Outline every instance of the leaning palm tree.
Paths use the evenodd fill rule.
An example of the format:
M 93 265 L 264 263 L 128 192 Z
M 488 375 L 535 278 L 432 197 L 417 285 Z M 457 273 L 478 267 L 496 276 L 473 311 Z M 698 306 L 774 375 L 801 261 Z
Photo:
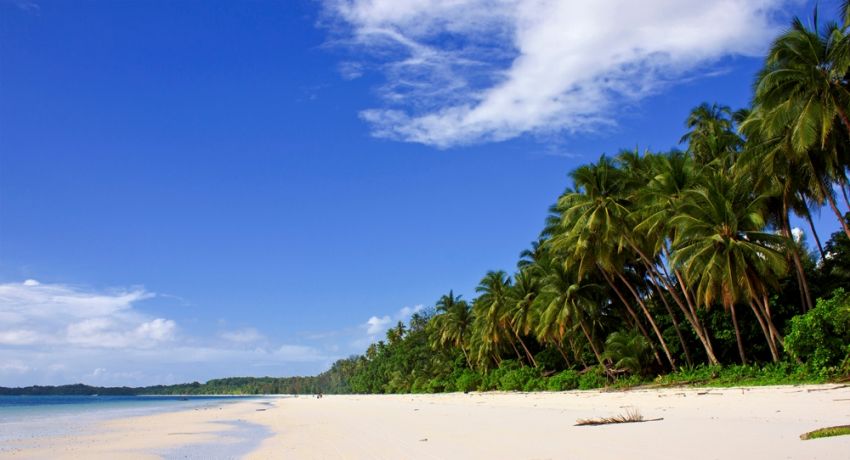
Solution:
M 769 131 L 764 126 L 763 110 L 750 110 L 741 125 L 741 130 L 747 137 L 746 147 L 735 167 L 734 173 L 738 181 L 752 184 L 755 191 L 772 197 L 774 202 L 767 209 L 773 224 L 787 241 L 786 251 L 795 268 L 795 275 L 800 291 L 803 311 L 808 311 L 813 305 L 799 248 L 793 242 L 790 217 L 791 211 L 803 217 L 808 215 L 808 202 L 801 197 L 811 193 L 817 172 L 812 170 L 810 162 L 802 160 L 799 155 L 788 155 L 790 134 L 787 130 L 782 137 L 765 138 L 765 134 Z
M 787 243 L 781 236 L 763 231 L 766 223 L 764 207 L 767 199 L 765 195 L 753 196 L 748 184 L 737 183 L 724 174 L 713 174 L 700 186 L 688 191 L 680 207 L 680 212 L 671 221 L 678 228 L 671 261 L 695 287 L 697 301 L 708 309 L 717 299 L 731 314 L 741 361 L 746 364 L 746 355 L 737 320 L 736 303 L 745 302 L 750 305 L 764 332 L 774 360 L 778 360 L 776 341 L 778 334 L 771 318 L 767 292 L 768 285 L 773 284 L 786 270 L 786 260 L 780 249 Z
M 653 174 L 648 183 L 636 192 L 638 205 L 642 210 L 635 231 L 645 235 L 650 239 L 653 235 L 656 247 L 652 249 L 653 253 L 661 253 L 659 260 L 669 263 L 670 257 L 670 244 L 675 238 L 676 227 L 670 224 L 671 219 L 678 213 L 678 208 L 685 192 L 694 186 L 699 176 L 699 168 L 692 156 L 679 151 L 673 151 L 666 154 L 654 156 L 652 164 Z M 715 365 L 720 363 L 715 355 L 711 339 L 699 316 L 689 288 L 681 274 L 675 267 L 668 270 L 664 263 L 659 263 L 660 272 L 656 278 L 669 294 L 695 332 L 703 347 L 710 364 Z M 675 282 L 670 275 L 671 270 L 675 278 Z
M 850 68 L 850 43 L 845 30 L 834 24 L 829 24 L 821 31 L 818 26 L 816 13 L 813 28 L 806 27 L 798 17 L 794 19 L 791 29 L 775 41 L 768 55 L 764 69 L 759 74 L 755 90 L 754 109 L 762 113 L 765 139 L 788 136 L 788 155 L 796 156 L 809 163 L 813 170 L 821 169 L 823 173 L 817 174 L 817 192 L 826 199 L 849 238 L 850 227 L 846 224 L 833 196 L 831 176 L 842 185 L 847 183 L 845 164 L 840 164 L 840 160 L 831 155 L 835 151 L 827 148 L 832 136 L 847 137 L 850 132 L 850 90 L 847 79 Z
M 514 275 L 514 282 L 508 290 L 508 304 L 505 313 L 509 324 L 532 366 L 537 367 L 537 363 L 522 337 L 529 335 L 536 321 L 536 311 L 534 307 L 534 302 L 540 291 L 540 278 L 534 275 L 531 269 L 528 267 Z
M 651 312 L 647 307 L 639 291 L 624 273 L 624 261 L 632 251 L 640 256 L 641 260 L 649 264 L 654 262 L 641 249 L 642 244 L 632 230 L 634 226 L 632 209 L 633 201 L 627 192 L 629 184 L 633 182 L 627 174 L 615 166 L 613 162 L 603 155 L 597 163 L 578 167 L 570 173 L 576 191 L 568 192 L 559 199 L 558 206 L 562 213 L 562 232 L 552 238 L 552 247 L 561 252 L 569 264 L 576 266 L 578 279 L 582 279 L 591 270 L 599 270 L 611 287 L 616 290 L 616 278 L 620 280 L 635 300 L 649 323 L 672 369 L 676 370 L 675 360 Z M 627 309 L 629 303 L 623 299 Z
M 540 316 L 537 333 L 542 336 L 553 335 L 562 341 L 576 329 L 580 330 L 600 365 L 606 363 L 596 339 L 591 318 L 598 304 L 598 294 L 600 290 L 600 286 L 590 283 L 581 283 L 577 280 L 575 271 L 569 269 L 564 263 L 554 263 L 549 266 L 543 281 L 543 288 L 539 298 L 540 310 Z

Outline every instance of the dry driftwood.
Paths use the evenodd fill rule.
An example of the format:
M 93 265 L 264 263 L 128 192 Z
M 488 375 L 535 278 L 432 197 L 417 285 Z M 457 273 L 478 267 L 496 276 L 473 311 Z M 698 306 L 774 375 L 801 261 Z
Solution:
M 607 417 L 591 419 L 578 419 L 575 426 L 593 426 L 609 424 L 632 423 L 655 421 L 663 420 L 663 418 L 645 419 L 637 409 L 627 409 L 625 413 L 617 415 L 613 417 Z

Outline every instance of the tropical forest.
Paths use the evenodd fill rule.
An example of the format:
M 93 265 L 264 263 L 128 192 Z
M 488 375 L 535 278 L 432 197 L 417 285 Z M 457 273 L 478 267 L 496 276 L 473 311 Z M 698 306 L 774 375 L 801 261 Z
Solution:
M 710 101 L 693 109 L 671 141 L 681 148 L 668 151 L 625 150 L 603 155 L 568 172 L 563 193 L 554 199 L 537 240 L 519 254 L 515 267 L 484 272 L 473 293 L 447 292 L 430 307 L 389 329 L 384 339 L 370 345 L 363 355 L 341 359 L 317 377 L 237 378 L 183 385 L 116 389 L 119 394 L 160 393 L 381 393 L 507 390 L 561 390 L 691 383 L 709 385 L 804 383 L 847 380 L 850 375 L 850 197 L 850 3 L 845 2 L 840 21 L 822 22 L 816 12 L 807 20 L 796 19 L 772 44 L 754 81 L 750 107 L 734 108 Z M 834 233 L 819 235 L 815 221 L 828 222 Z M 81 386 L 61 391 L 106 393 L 101 389 Z M 41 394 L 59 390 L 31 387 L 28 393 Z
M 810 382 L 846 378 L 850 371 L 850 282 L 850 182 L 850 11 L 845 3 L 842 21 L 820 24 L 817 11 L 807 23 L 798 18 L 773 43 L 754 82 L 751 107 L 736 109 L 713 102 L 695 107 L 684 121 L 681 150 L 656 152 L 631 149 L 608 155 L 569 171 L 567 187 L 550 208 L 539 238 L 521 253 L 513 271 L 495 270 L 485 273 L 474 292 L 463 296 L 448 289 L 431 310 L 389 329 L 385 339 L 370 346 L 364 355 L 341 360 L 319 378 L 325 391 L 367 393 L 493 390 L 551 390 L 691 382 L 713 384 Z M 838 232 L 819 236 L 813 221 L 818 218 L 832 220 Z

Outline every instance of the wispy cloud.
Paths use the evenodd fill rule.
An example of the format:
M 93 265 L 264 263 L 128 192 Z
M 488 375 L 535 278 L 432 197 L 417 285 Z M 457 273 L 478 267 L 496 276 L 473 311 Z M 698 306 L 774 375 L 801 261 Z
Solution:
M 126 289 L 99 289 L 56 283 L 43 283 L 30 279 L 22 282 L 0 283 L 0 385 L 48 384 L 82 382 L 109 385 L 168 383 L 233 375 L 258 375 L 257 367 L 268 369 L 261 373 L 282 374 L 292 373 L 293 366 L 308 366 L 312 369 L 330 364 L 334 357 L 315 347 L 296 343 L 273 343 L 255 328 L 248 327 L 223 331 L 217 336 L 193 336 L 179 329 L 176 320 L 149 315 L 139 305 L 157 296 L 141 287 Z
M 266 338 L 260 332 L 253 328 L 245 328 L 237 330 L 221 332 L 220 336 L 226 340 L 238 343 L 251 343 L 260 341 Z
M 150 347 L 174 338 L 177 326 L 173 320 L 144 315 L 134 308 L 134 304 L 151 298 L 155 295 L 139 288 L 101 292 L 63 284 L 42 284 L 30 278 L 21 283 L 10 283 L 0 284 L 0 345 L 14 346 L 19 345 L 58 346 L 69 345 L 100 348 Z
M 361 112 L 375 136 L 444 147 L 480 142 L 505 140 L 525 134 L 587 131 L 615 123 L 619 107 L 633 103 L 697 72 L 714 73 L 707 65 L 729 55 L 760 55 L 780 25 L 775 22 L 776 13 L 791 0 L 570 0 L 323 0 L 325 23 L 335 43 L 344 43 L 366 54 L 386 76 L 386 83 L 379 90 L 384 105 Z

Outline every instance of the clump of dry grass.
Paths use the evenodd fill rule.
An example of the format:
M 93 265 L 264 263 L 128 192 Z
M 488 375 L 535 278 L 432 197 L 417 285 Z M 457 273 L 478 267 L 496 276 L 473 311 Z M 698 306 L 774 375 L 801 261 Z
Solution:
M 611 417 L 607 417 L 591 419 L 578 419 L 575 426 L 592 426 L 610 424 L 629 423 L 633 423 L 662 420 L 662 418 L 650 419 L 645 419 L 638 409 L 633 408 L 629 408 L 622 414 Z

